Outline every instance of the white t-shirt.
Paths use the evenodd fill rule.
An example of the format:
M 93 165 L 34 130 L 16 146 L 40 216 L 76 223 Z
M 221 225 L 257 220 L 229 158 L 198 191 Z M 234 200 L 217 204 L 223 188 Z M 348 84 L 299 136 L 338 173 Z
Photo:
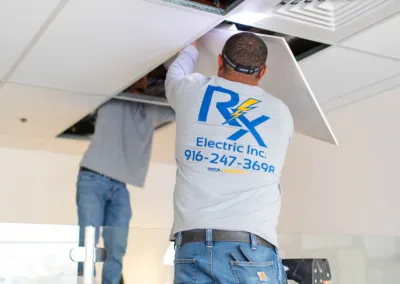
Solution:
M 173 233 L 194 229 L 220 229 L 252 232 L 277 246 L 277 238 L 276 229 L 281 203 L 280 177 L 288 145 L 293 132 L 293 121 L 288 107 L 281 101 L 258 87 L 231 81 L 215 76 L 207 78 L 199 74 L 192 74 L 197 56 L 197 50 L 192 46 L 188 46 L 177 58 L 168 70 L 166 85 L 166 95 L 176 114 L 177 129 L 176 136 L 176 150 L 177 174 L 174 195 L 174 224 Z

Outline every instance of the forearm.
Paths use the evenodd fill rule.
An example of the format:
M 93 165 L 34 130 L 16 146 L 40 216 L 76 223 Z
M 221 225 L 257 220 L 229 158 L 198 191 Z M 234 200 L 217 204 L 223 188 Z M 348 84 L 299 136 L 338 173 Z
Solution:
M 174 61 L 169 67 L 168 70 L 165 83 L 168 90 L 176 82 L 182 79 L 193 72 L 196 62 L 198 54 L 198 50 L 192 45 L 190 45 L 179 53 L 178 57 Z

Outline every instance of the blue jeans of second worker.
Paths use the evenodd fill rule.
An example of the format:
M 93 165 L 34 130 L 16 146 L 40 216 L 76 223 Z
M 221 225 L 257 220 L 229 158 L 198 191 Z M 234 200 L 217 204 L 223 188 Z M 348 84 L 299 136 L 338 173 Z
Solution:
M 102 234 L 105 248 L 107 249 L 108 255 L 103 267 L 102 280 L 102 284 L 119 284 L 122 272 L 122 261 L 126 251 L 129 227 L 129 223 L 132 215 L 130 203 L 130 196 L 125 184 L 96 173 L 82 170 L 79 174 L 77 184 L 77 194 L 76 199 L 78 211 L 78 221 L 80 228 L 79 245 L 84 247 L 84 226 L 92 226 L 96 227 L 96 237 L 95 242 L 98 243 L 99 237 L 99 228 L 104 225 Z M 78 273 L 82 273 L 83 267 L 82 262 L 78 266 Z
M 287 284 L 286 275 L 277 248 L 257 244 L 255 235 L 251 236 L 252 243 L 234 242 L 214 242 L 212 239 L 212 230 L 207 230 L 207 238 L 206 242 L 199 242 L 185 243 L 180 246 L 181 236 L 180 232 L 176 236 L 176 248 L 174 270 L 174 284 L 254 284 L 258 283 L 271 284 Z

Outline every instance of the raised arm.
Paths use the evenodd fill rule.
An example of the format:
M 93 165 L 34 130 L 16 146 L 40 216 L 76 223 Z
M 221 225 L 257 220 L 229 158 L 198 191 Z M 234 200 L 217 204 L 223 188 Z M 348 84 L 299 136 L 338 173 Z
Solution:
M 174 108 L 178 89 L 181 83 L 185 76 L 189 75 L 193 72 L 196 62 L 198 54 L 198 51 L 195 44 L 191 44 L 182 51 L 179 54 L 172 64 L 169 66 L 166 78 L 165 84 L 166 96 L 171 106 Z

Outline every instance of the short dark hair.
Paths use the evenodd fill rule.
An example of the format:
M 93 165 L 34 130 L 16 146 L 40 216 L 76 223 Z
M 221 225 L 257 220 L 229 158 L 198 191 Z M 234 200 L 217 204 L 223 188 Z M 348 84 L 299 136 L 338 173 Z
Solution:
M 256 35 L 252 33 L 246 32 L 240 32 L 230 37 L 226 42 L 223 49 L 223 55 L 227 57 L 227 59 L 236 65 L 239 65 L 243 67 L 252 69 L 257 68 L 265 64 L 267 59 L 268 53 L 268 49 L 266 45 L 263 40 Z M 233 67 L 228 64 L 224 58 L 224 67 Z

